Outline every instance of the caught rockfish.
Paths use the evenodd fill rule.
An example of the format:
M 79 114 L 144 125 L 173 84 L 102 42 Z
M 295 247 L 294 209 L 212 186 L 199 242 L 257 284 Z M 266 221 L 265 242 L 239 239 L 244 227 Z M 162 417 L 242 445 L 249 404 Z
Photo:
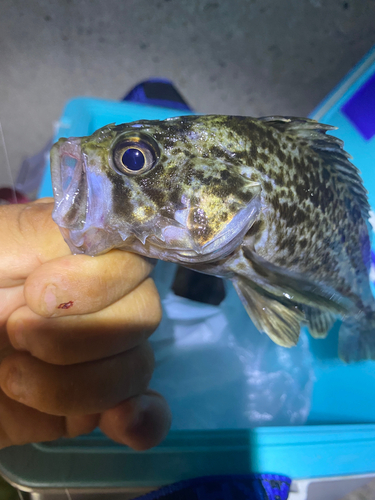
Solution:
M 89 137 L 61 139 L 51 149 L 51 164 L 55 203 L 53 217 L 73 253 L 96 254 L 119 248 L 153 258 L 174 262 L 191 269 L 231 280 L 249 315 L 259 330 L 267 333 L 277 344 L 288 347 L 297 344 L 301 324 L 306 324 L 314 337 L 325 337 L 337 318 L 344 320 L 340 330 L 339 351 L 342 360 L 375 359 L 375 303 L 369 284 L 370 250 L 367 195 L 356 167 L 350 163 L 340 140 L 325 133 L 335 128 L 309 119 L 269 117 L 257 119 L 227 116 L 185 116 L 161 121 L 144 121 L 102 127 Z

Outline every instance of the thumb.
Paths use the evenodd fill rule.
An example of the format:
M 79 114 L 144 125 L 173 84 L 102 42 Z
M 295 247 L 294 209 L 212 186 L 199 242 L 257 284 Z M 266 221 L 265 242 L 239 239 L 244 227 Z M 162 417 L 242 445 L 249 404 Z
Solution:
M 31 272 L 46 261 L 72 253 L 64 241 L 58 227 L 52 219 L 53 199 L 49 198 L 26 204 L 0 206 L 0 287 L 8 287 L 22 284 Z

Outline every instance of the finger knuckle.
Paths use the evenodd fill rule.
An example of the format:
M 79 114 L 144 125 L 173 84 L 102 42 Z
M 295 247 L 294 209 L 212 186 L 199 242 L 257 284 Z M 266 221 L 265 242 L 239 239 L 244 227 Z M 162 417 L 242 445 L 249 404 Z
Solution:
M 53 365 L 63 365 L 68 364 L 69 360 L 67 357 L 65 347 L 59 338 L 56 338 L 56 335 L 52 335 L 50 330 L 46 331 L 45 326 L 42 321 L 33 321 L 32 319 L 20 320 L 17 317 L 14 321 L 12 318 L 8 323 L 7 328 L 9 339 L 14 348 L 19 351 L 27 351 L 35 358 Z M 21 331 L 17 331 L 20 327 Z

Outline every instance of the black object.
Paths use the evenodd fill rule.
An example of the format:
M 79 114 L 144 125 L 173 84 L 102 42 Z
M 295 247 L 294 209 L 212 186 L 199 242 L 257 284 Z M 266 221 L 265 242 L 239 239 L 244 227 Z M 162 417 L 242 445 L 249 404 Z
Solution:
M 202 477 L 183 481 L 169 485 L 138 498 L 138 500 L 287 500 L 289 493 L 291 483 L 291 479 L 285 476 L 274 474 L 248 474 L 244 475 L 233 475 L 211 476 Z
M 183 297 L 199 302 L 214 305 L 218 305 L 225 299 L 225 287 L 222 279 L 214 276 L 204 274 L 179 266 L 177 270 L 175 278 L 172 287 L 173 292 L 177 295 Z
M 122 100 L 170 108 L 178 110 L 193 111 L 191 107 L 187 104 L 185 100 L 177 90 L 169 79 L 153 78 L 142 82 L 135 86 L 130 92 L 126 94 Z

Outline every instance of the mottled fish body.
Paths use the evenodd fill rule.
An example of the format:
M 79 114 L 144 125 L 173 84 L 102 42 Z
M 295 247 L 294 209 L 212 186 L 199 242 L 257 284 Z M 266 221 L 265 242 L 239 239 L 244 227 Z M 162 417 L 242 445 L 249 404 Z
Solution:
M 241 300 L 258 329 L 265 332 L 278 344 L 289 347 L 297 343 L 301 324 L 307 324 L 313 337 L 325 337 L 337 318 L 343 318 L 340 334 L 340 356 L 346 361 L 375 358 L 375 304 L 369 284 L 370 250 L 367 195 L 356 167 L 350 163 L 340 140 L 325 133 L 334 128 L 308 119 L 272 117 L 258 119 L 226 116 L 186 116 L 162 121 L 143 121 L 103 127 L 89 137 L 61 139 L 51 149 L 51 165 L 55 202 L 53 215 L 73 253 L 99 254 L 118 247 L 152 258 L 175 262 L 192 269 L 232 280 Z

